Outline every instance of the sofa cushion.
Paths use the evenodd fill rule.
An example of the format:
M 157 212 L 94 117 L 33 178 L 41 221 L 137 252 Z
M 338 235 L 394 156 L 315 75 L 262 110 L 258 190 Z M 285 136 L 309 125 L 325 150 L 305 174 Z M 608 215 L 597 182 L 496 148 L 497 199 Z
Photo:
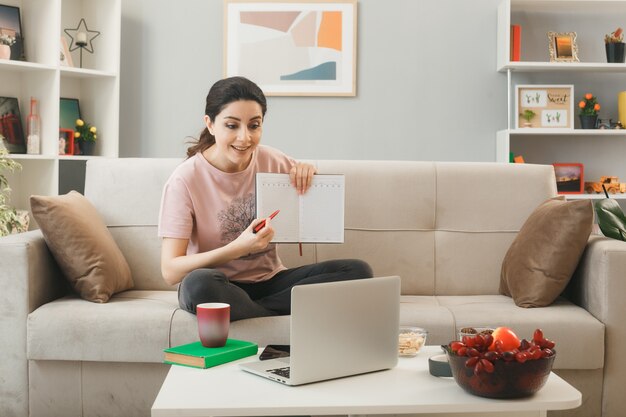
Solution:
M 107 226 L 152 226 L 157 224 L 162 193 L 164 184 L 174 170 L 184 159 L 178 158 L 94 158 L 88 160 L 86 164 L 85 181 L 85 195 L 98 209 L 104 221 Z
M 107 302 L 112 294 L 132 288 L 133 284 L 129 266 L 94 206 L 86 198 L 75 190 L 65 195 L 57 196 L 31 196 L 30 202 L 33 215 L 43 233 L 46 243 L 70 284 L 81 297 L 87 300 L 100 303 Z
M 66 360 L 128 362 L 161 362 L 163 358 L 162 350 L 168 347 L 170 321 L 173 313 L 178 307 L 176 291 L 141 291 L 131 290 L 113 296 L 108 303 L 100 304 L 91 303 L 75 296 L 68 296 L 43 305 L 27 316 L 27 358 L 34 360 Z
M 454 337 L 455 331 L 455 322 L 454 317 L 450 311 L 444 306 L 440 305 L 437 297 L 429 296 L 419 296 L 407 295 L 400 298 L 400 326 L 414 326 L 426 329 L 428 333 L 426 344 L 431 345 L 440 345 L 449 342 Z
M 31 360 L 107 361 L 112 362 L 163 362 L 163 349 L 177 345 L 199 340 L 196 316 L 180 309 L 176 291 L 152 291 L 130 290 L 112 296 L 108 303 L 98 304 L 88 302 L 75 296 L 68 296 L 43 305 L 29 315 L 27 323 L 27 357 Z M 261 346 L 273 343 L 289 343 L 289 332 L 290 316 L 275 316 L 236 321 L 231 323 L 229 337 L 255 341 Z
M 510 297 L 499 295 L 484 295 L 482 296 L 443 296 L 437 297 L 439 304 L 449 310 L 454 317 L 457 329 L 465 327 L 491 327 L 506 326 L 512 328 L 520 338 L 530 339 L 535 329 L 539 327 L 543 330 L 545 337 L 556 342 L 557 355 L 554 366 L 558 369 L 598 369 L 603 367 L 605 346 L 605 326 L 587 311 L 565 299 L 560 297 L 548 307 L 530 309 L 518 307 Z M 580 342 L 582 336 L 585 342 Z
M 500 292 L 505 295 L 512 296 L 517 305 L 523 307 L 540 307 L 549 305 L 560 295 L 567 285 L 578 264 L 591 232 L 593 223 L 593 207 L 590 200 L 567 201 L 555 198 L 546 201 L 538 206 L 528 218 L 507 252 L 502 263 L 500 286 Z
M 109 230 L 119 248 L 124 255 L 129 265 L 134 284 L 133 290 L 161 290 L 172 291 L 177 287 L 166 283 L 162 276 L 160 265 L 161 240 L 158 236 L 157 231 L 157 226 L 110 226 Z
M 163 362 L 163 349 L 198 340 L 196 316 L 178 308 L 176 291 L 145 291 L 131 290 L 113 296 L 108 304 L 90 303 L 75 296 L 65 297 L 43 305 L 28 316 L 27 327 L 27 357 L 31 360 L 104 361 L 115 362 Z M 598 369 L 604 365 L 604 325 L 581 308 L 563 299 L 559 299 L 551 306 L 539 309 L 526 309 L 515 306 L 511 298 L 500 295 L 484 296 L 402 296 L 400 303 L 400 324 L 424 327 L 429 331 L 427 345 L 438 345 L 447 343 L 455 338 L 457 329 L 467 326 L 510 326 L 521 336 L 529 337 L 537 326 L 542 328 L 548 338 L 555 340 L 558 354 L 555 366 L 559 369 Z M 254 341 L 260 345 L 289 343 L 290 316 L 273 316 L 231 322 L 229 337 Z M 595 343 L 579 343 L 580 333 Z

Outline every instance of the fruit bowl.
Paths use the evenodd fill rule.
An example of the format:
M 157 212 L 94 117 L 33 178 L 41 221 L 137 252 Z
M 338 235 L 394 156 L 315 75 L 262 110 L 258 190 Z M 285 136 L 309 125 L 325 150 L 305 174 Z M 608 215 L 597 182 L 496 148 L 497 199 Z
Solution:
M 483 397 L 505 399 L 526 397 L 532 395 L 544 386 L 550 374 L 556 354 L 554 350 L 554 342 L 544 339 L 539 328 L 534 334 L 539 336 L 530 341 L 520 340 L 518 347 L 502 349 L 502 345 L 490 336 L 466 336 L 460 341 L 454 341 L 447 345 L 442 346 L 446 353 L 454 379 L 464 390 L 472 394 Z

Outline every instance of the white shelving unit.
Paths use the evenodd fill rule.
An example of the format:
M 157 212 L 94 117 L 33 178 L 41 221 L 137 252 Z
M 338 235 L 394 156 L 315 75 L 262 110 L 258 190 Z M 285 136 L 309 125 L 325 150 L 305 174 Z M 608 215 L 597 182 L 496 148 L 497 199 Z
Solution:
M 585 167 L 585 181 L 598 181 L 601 175 L 618 175 L 621 182 L 626 182 L 626 164 L 622 161 L 626 152 L 626 130 L 610 130 L 515 128 L 515 86 L 519 84 L 574 84 L 575 116 L 578 120 L 576 104 L 585 92 L 594 92 L 602 106 L 599 117 L 617 119 L 617 93 L 626 89 L 626 64 L 606 63 L 604 47 L 604 34 L 610 33 L 618 27 L 626 28 L 626 1 L 616 0 L 502 0 L 498 7 L 497 71 L 507 75 L 507 100 L 508 117 L 507 128 L 498 132 L 496 136 L 496 161 L 508 162 L 510 152 L 524 156 L 526 162 L 545 164 L 557 162 L 581 162 Z M 549 62 L 547 31 L 566 32 L 576 32 L 580 62 Z M 510 27 L 514 23 L 522 26 L 521 61 L 510 62 Z M 568 194 L 566 198 L 604 198 L 604 194 Z M 615 194 L 610 197 L 626 200 L 626 194 Z
M 10 176 L 10 184 L 12 188 L 11 204 L 20 209 L 29 209 L 29 195 L 57 195 L 59 191 L 61 165 L 98 157 L 117 157 L 119 149 L 119 91 L 121 16 L 121 0 L 4 0 L 3 4 L 20 8 L 26 61 L 0 60 L 0 96 L 18 98 L 24 131 L 31 96 L 39 100 L 39 112 L 42 122 L 41 155 L 11 154 L 22 166 L 22 171 Z M 62 97 L 79 99 L 82 118 L 99 128 L 95 156 L 58 156 L 59 120 L 60 108 L 58 100 Z M 75 67 L 60 66 L 61 36 L 69 40 L 63 29 L 77 27 L 81 18 L 85 19 L 90 30 L 102 32 L 93 42 L 94 54 L 83 52 L 83 68 L 79 68 L 79 49 L 71 52 Z

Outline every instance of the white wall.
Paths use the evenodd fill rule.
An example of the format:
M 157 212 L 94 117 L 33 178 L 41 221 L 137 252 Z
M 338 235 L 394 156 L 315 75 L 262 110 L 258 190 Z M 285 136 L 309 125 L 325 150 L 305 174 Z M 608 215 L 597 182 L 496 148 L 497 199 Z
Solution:
M 358 21 L 358 39 L 357 96 L 353 98 L 269 97 L 263 143 L 276 147 L 297 158 L 495 161 L 495 132 L 506 127 L 506 76 L 496 72 L 496 0 L 359 0 Z M 184 137 L 197 134 L 201 130 L 205 96 L 211 85 L 222 77 L 223 57 L 223 0 L 186 0 L 178 2 L 162 0 L 124 0 L 123 5 L 122 40 L 120 156 L 182 157 L 186 148 Z

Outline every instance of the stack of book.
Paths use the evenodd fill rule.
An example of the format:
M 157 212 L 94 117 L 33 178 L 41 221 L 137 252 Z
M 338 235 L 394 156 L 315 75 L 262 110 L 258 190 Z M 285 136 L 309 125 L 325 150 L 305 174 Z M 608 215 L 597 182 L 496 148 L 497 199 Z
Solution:
M 228 339 L 224 347 L 210 348 L 204 347 L 200 341 L 173 347 L 164 350 L 165 354 L 164 363 L 200 368 L 209 368 L 221 364 L 257 354 L 258 346 L 256 343 L 233 339 Z

